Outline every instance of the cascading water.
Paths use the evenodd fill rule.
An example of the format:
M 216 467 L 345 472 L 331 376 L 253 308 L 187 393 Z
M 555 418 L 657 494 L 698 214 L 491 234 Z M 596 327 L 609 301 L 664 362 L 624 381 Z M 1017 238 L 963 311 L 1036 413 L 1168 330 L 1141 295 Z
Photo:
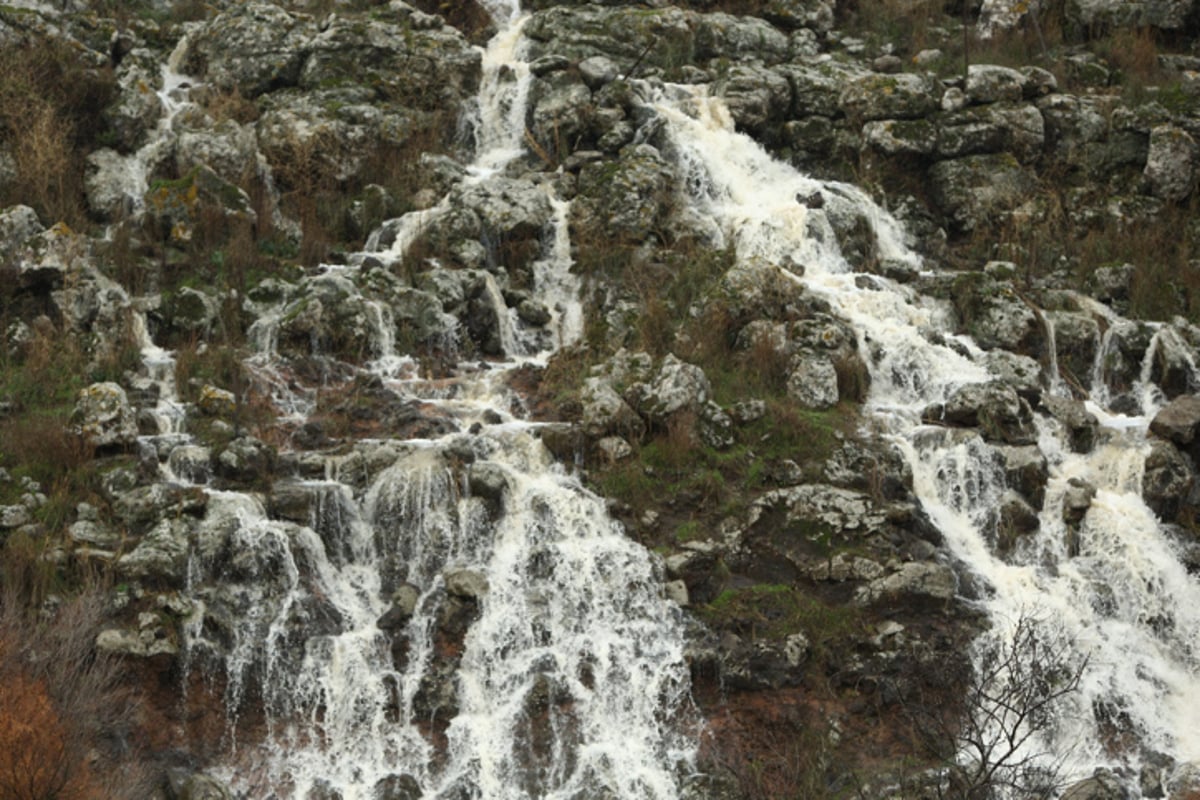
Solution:
M 261 503 L 243 494 L 212 492 L 203 530 L 190 555 L 188 589 L 197 610 L 188 626 L 187 665 L 223 675 L 230 728 L 227 777 L 241 797 L 414 797 L 512 799 L 602 797 L 675 800 L 692 769 L 696 750 L 681 611 L 662 596 L 662 577 L 654 557 L 626 537 L 600 501 L 554 464 L 531 426 L 514 419 L 502 365 L 494 369 L 459 368 L 453 391 L 399 375 L 393 338 L 377 335 L 370 369 L 398 393 L 435 408 L 471 431 L 432 440 L 361 442 L 350 456 L 329 457 L 325 480 L 296 481 L 294 493 L 307 499 L 307 518 L 270 519 Z M 522 19 L 516 4 L 487 3 L 502 29 L 487 50 L 476 140 L 479 153 L 465 180 L 484 183 L 521 153 L 529 67 L 518 60 Z M 568 202 L 551 197 L 552 214 L 542 258 L 533 264 L 534 292 L 551 313 L 550 335 L 535 335 L 512 320 L 502 338 L 507 358 L 541 357 L 580 336 L 582 315 L 567 233 Z M 400 259 L 418 231 L 449 206 L 445 203 L 393 222 L 394 243 L 385 250 L 368 241 L 373 257 L 390 263 Z M 272 362 L 280 312 L 266 309 L 251 331 L 263 370 Z M 261 737 L 236 736 L 237 725 L 261 699 Z M 494 280 L 487 286 L 497 315 L 510 314 Z M 382 328 L 389 321 L 375 306 L 370 318 Z
M 1086 664 L 1079 687 L 1051 724 L 1023 744 L 1013 760 L 1030 757 L 1047 766 L 1062 765 L 1064 778 L 1080 778 L 1102 764 L 1136 777 L 1144 755 L 1163 754 L 1182 763 L 1200 758 L 1200 613 L 1200 588 L 1184 567 L 1175 546 L 1141 496 L 1147 426 L 1163 398 L 1150 381 L 1151 364 L 1164 329 L 1157 331 L 1133 395 L 1141 407 L 1133 416 L 1113 414 L 1091 402 L 1088 407 L 1102 422 L 1099 444 L 1087 454 L 1072 453 L 1057 421 L 1038 417 L 1038 445 L 1049 464 L 1050 478 L 1037 532 L 1005 560 L 991 547 L 997 508 L 1006 487 L 998 453 L 979 436 L 921 425 L 922 409 L 945 400 L 963 385 L 992 381 L 984 352 L 966 337 L 954 336 L 935 304 L 884 278 L 856 275 L 839 251 L 827 221 L 839 214 L 858 214 L 873 222 L 881 257 L 920 264 L 904 246 L 898 226 L 862 193 L 848 186 L 811 180 L 771 158 L 748 137 L 735 132 L 725 107 L 701 88 L 643 84 L 644 102 L 665 121 L 662 150 L 679 165 L 687 202 L 733 246 L 741 264 L 766 268 L 800 264 L 804 271 L 791 277 L 825 299 L 858 330 L 859 346 L 873 373 L 868 408 L 881 418 L 913 467 L 915 492 L 942 533 L 953 556 L 982 579 L 984 596 L 978 602 L 992 620 L 992 640 L 1003 644 L 1019 623 L 1037 626 L 1036 636 L 1066 646 L 1071 665 Z M 1098 490 L 1076 533 L 1063 520 L 1065 497 L 1081 479 Z M 1114 753 L 1114 729 L 1132 738 L 1140 747 Z M 826 201 L 824 210 L 806 208 L 796 200 L 820 191 Z M 1105 326 L 1129 325 L 1107 309 Z M 1047 381 L 1051 390 L 1060 382 L 1055 368 Z M 1108 397 L 1098 386 L 1092 397 Z M 1102 364 L 1092 374 L 1103 379 Z

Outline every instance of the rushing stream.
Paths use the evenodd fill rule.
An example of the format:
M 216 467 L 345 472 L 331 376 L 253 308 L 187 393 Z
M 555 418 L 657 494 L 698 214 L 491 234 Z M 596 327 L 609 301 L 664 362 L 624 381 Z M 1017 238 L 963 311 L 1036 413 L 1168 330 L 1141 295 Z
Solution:
M 695 767 L 697 731 L 690 700 L 681 611 L 664 597 L 658 561 L 624 535 L 597 498 L 555 465 L 530 424 L 520 419 L 502 376 L 528 359 L 541 361 L 582 334 L 581 286 L 572 272 L 567 223 L 570 206 L 547 186 L 552 214 L 531 291 L 551 312 L 550 337 L 525 329 L 493 280 L 486 287 L 507 361 L 486 370 L 463 364 L 448 382 L 418 380 L 412 360 L 397 351 L 388 310 L 375 306 L 369 370 L 386 386 L 452 420 L 458 431 L 440 438 L 365 442 L 348 454 L 327 457 L 323 478 L 296 482 L 311 503 L 306 525 L 274 519 L 254 495 L 210 490 L 204 531 L 189 555 L 188 592 L 195 606 L 185 642 L 187 667 L 223 674 L 231 754 L 224 772 L 240 796 L 258 798 L 422 798 L 675 800 Z M 1124 415 L 1110 411 L 1104 363 L 1108 339 L 1098 342 L 1089 408 L 1102 423 L 1097 445 L 1087 454 L 1072 453 L 1057 422 L 1037 417 L 1037 442 L 1051 473 L 1037 531 L 1005 558 L 994 552 L 996 509 L 1007 489 L 999 455 L 981 438 L 921 424 L 923 411 L 968 384 L 992 381 L 988 355 L 969 338 L 953 334 L 944 307 L 885 277 L 859 275 L 840 253 L 832 221 L 838 214 L 862 217 L 873 227 L 880 257 L 918 271 L 926 266 L 905 244 L 902 226 L 853 185 L 815 181 L 770 158 L 753 140 L 735 132 L 727 109 L 703 87 L 637 81 L 643 105 L 662 121 L 660 149 L 674 163 L 689 211 L 709 223 L 716 247 L 732 247 L 743 265 L 783 272 L 825 300 L 854 327 L 873 378 L 867 406 L 912 465 L 915 491 L 957 561 L 979 578 L 978 604 L 993 620 L 993 638 L 1002 643 L 1020 621 L 1068 648 L 1074 663 L 1086 664 L 1079 689 L 1042 734 L 1026 742 L 1027 754 L 1063 762 L 1070 778 L 1106 765 L 1136 775 L 1146 753 L 1200 761 L 1200 590 L 1141 494 L 1148 422 L 1164 401 L 1145 368 L 1133 394 L 1141 408 Z M 523 15 L 515 2 L 484 2 L 501 28 L 487 48 L 475 129 L 476 156 L 463 185 L 487 184 L 522 154 L 530 71 L 523 59 Z M 369 256 L 387 266 L 400 260 L 423 228 L 452 208 L 450 198 L 392 223 L 387 247 L 376 232 L 355 264 L 327 270 L 328 281 L 348 280 Z M 301 421 L 313 405 L 273 372 L 280 309 L 268 309 L 251 330 L 254 372 L 277 387 L 276 400 Z M 166 448 L 185 445 L 169 357 L 142 332 L 143 355 L 161 397 L 156 411 Z M 1074 478 L 1098 489 L 1077 531 L 1067 531 L 1062 509 Z M 1105 719 L 1133 733 L 1142 748 L 1115 758 L 1107 749 Z M 238 740 L 239 717 L 251 706 L 262 708 L 262 734 Z M 144 191 L 147 150 L 130 158 L 131 197 Z M 448 619 L 470 618 L 460 642 L 441 633 Z M 1126 323 L 1106 308 L 1092 307 L 1110 332 Z M 163 99 L 170 112 L 180 77 L 168 71 Z M 1044 377 L 1048 392 L 1065 392 L 1053 365 Z M 825 200 L 819 210 L 796 201 L 816 192 Z M 190 484 L 194 478 L 181 468 L 168 478 Z
M 1036 627 L 1036 639 L 1065 648 L 1068 669 L 1084 664 L 1080 685 L 1045 728 L 1026 742 L 1012 760 L 1033 756 L 1049 767 L 1061 763 L 1065 779 L 1079 779 L 1104 764 L 1136 780 L 1144 755 L 1164 754 L 1183 762 L 1200 759 L 1200 586 L 1188 573 L 1173 542 L 1141 497 L 1148 423 L 1165 401 L 1150 379 L 1153 343 L 1132 394 L 1142 407 L 1131 415 L 1116 414 L 1097 404 L 1111 398 L 1104 380 L 1105 343 L 1098 346 L 1088 408 L 1102 423 L 1097 445 L 1087 454 L 1072 453 L 1058 424 L 1048 417 L 1036 418 L 1039 448 L 1049 464 L 1050 477 L 1036 533 L 1005 560 L 992 547 L 997 508 L 1007 487 L 1000 457 L 983 439 L 921 424 L 922 409 L 945 401 L 960 386 L 992 380 L 985 353 L 966 337 L 953 335 L 936 303 L 880 276 L 860 276 L 840 255 L 829 230 L 828 215 L 861 213 L 873 221 L 881 257 L 917 265 L 895 224 L 856 188 L 814 181 L 773 160 L 748 137 L 735 133 L 726 109 L 698 87 L 647 87 L 646 99 L 668 122 L 669 148 L 689 188 L 691 205 L 723 234 L 719 246 L 734 245 L 739 259 L 769 269 L 798 263 L 804 270 L 791 276 L 827 301 L 857 329 L 860 350 L 871 365 L 872 386 L 867 406 L 882 421 L 913 467 L 915 493 L 944 535 L 951 554 L 982 580 L 980 604 L 993 622 L 992 638 L 1003 648 L 1019 624 Z M 1063 503 L 1073 478 L 1098 488 L 1074 539 L 1065 528 Z M 1133 734 L 1141 748 L 1114 758 L 1107 749 L 1114 728 Z M 818 190 L 826 200 L 826 211 L 809 210 L 795 200 Z M 1079 300 L 1114 328 L 1125 322 L 1092 301 Z M 1048 392 L 1064 392 L 1053 361 L 1044 381 Z

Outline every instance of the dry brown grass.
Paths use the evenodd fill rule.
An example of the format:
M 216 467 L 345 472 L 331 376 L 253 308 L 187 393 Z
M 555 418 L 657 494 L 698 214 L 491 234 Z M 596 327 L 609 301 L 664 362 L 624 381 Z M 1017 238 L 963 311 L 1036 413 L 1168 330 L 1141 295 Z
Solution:
M 65 221 L 78 227 L 85 219 L 83 196 L 83 158 L 105 126 L 99 114 L 113 93 L 115 84 L 111 71 L 86 68 L 80 61 L 79 54 L 65 44 L 51 41 L 0 49 L 0 136 L 0 140 L 7 140 L 16 165 L 17 178 L 0 199 L 0 205 L 22 202 L 32 205 L 45 222 Z

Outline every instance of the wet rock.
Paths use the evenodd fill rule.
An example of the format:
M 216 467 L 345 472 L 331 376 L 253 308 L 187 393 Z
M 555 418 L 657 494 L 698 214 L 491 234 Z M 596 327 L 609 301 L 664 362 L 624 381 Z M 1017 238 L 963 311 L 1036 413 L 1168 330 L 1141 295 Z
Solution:
M 500 466 L 493 462 L 482 461 L 473 463 L 468 468 L 467 484 L 471 494 L 494 504 L 501 503 L 508 488 L 508 477 L 506 471 Z
M 1070 478 L 1063 498 L 1062 515 L 1063 520 L 1070 526 L 1076 526 L 1082 521 L 1097 493 L 1096 486 L 1080 478 Z M 1068 547 L 1069 555 L 1078 555 L 1078 545 L 1076 541 L 1074 547 Z
M 403 775 L 392 775 L 380 780 L 373 789 L 372 800 L 419 800 L 423 795 L 419 782 L 411 775 L 405 774 Z
M 675 414 L 685 411 L 697 412 L 711 397 L 711 386 L 702 368 L 682 361 L 670 353 L 663 360 L 657 372 L 646 382 L 636 383 L 626 391 L 625 396 L 630 405 L 654 423 L 662 424 Z
M 1196 474 L 1194 466 L 1172 443 L 1161 441 L 1151 441 L 1151 450 L 1145 461 L 1142 482 L 1142 495 L 1147 505 L 1164 521 L 1174 520 L 1189 499 L 1191 493 L 1196 484 Z
M 212 417 L 228 419 L 233 417 L 237 408 L 237 398 L 232 392 L 207 384 L 201 388 L 197 402 L 197 406 L 204 415 Z
M 135 413 L 122 386 L 112 382 L 93 384 L 80 391 L 71 419 L 71 424 L 92 446 L 97 448 L 128 447 L 136 441 L 138 433 Z
M 113 655 L 147 659 L 153 659 L 161 657 L 165 660 L 170 660 L 178 655 L 179 649 L 160 626 L 157 630 L 153 628 L 144 628 L 137 630 L 108 629 L 100 632 L 97 636 L 95 645 L 98 652 Z
M 201 224 L 211 230 L 217 230 L 226 235 L 240 228 L 246 228 L 256 223 L 256 213 L 249 197 L 244 190 L 220 176 L 207 166 L 198 165 L 176 180 L 159 182 L 151 186 L 143 197 L 145 206 L 143 224 L 146 230 L 159 241 L 180 245 L 189 243 Z M 221 222 L 213 223 L 214 217 Z
M 176 792 L 177 800 L 230 800 L 231 796 L 229 789 L 219 780 L 207 775 L 196 773 L 189 777 Z
M 1131 796 L 1128 787 L 1108 769 L 1097 769 L 1092 777 L 1077 782 L 1066 788 L 1062 795 L 1062 800 L 1124 800 Z
M 164 299 L 162 313 L 168 324 L 173 330 L 186 334 L 207 335 L 215 323 L 220 310 L 219 301 L 212 295 L 204 291 L 191 287 L 182 287 Z
M 986 363 L 989 372 L 1002 382 L 1013 387 L 1019 396 L 1031 402 L 1035 401 L 1042 394 L 1041 375 L 1041 365 L 1031 357 L 1019 355 L 1006 350 L 995 349 L 987 352 Z M 1015 335 L 1022 336 L 1021 332 Z
M 1143 173 L 1152 194 L 1165 200 L 1178 202 L 1189 196 L 1195 187 L 1196 177 L 1197 144 L 1188 132 L 1174 125 L 1162 125 L 1154 128 L 1150 134 L 1148 155 Z
M 1122 0 L 1082 0 L 1068 4 L 1066 11 L 1067 25 L 1078 26 L 1082 29 L 1093 29 L 1098 26 L 1111 28 L 1130 27 L 1152 27 L 1167 30 L 1181 30 L 1190 18 L 1194 7 L 1192 0 L 1163 0 L 1159 2 L 1126 2 Z
M 1044 311 L 1043 315 L 1054 330 L 1054 339 L 1060 372 L 1082 386 L 1088 383 L 1101 336 L 1098 324 L 1091 316 L 1081 313 L 1062 311 Z
M 473 600 L 481 599 L 488 593 L 488 584 L 486 576 L 478 572 L 470 570 L 457 570 L 447 573 L 444 577 L 447 592 L 453 596 Z
M 585 84 L 593 91 L 614 80 L 618 77 L 620 70 L 617 64 L 605 56 L 594 56 L 580 61 L 577 68 Z
M 1150 431 L 1154 434 L 1190 450 L 1197 441 L 1197 433 L 1200 429 L 1200 395 L 1183 395 L 1174 399 L 1158 412 L 1150 424 Z
M 1072 451 L 1078 453 L 1089 453 L 1095 445 L 1099 424 L 1095 416 L 1089 412 L 1081 401 L 1059 397 L 1045 393 L 1041 399 L 1041 406 L 1062 425 L 1067 435 L 1067 444 Z
M 160 81 L 159 70 L 160 56 L 145 48 L 137 48 L 128 53 L 122 60 L 116 71 L 116 98 L 102 111 L 102 117 L 115 136 L 116 143 L 127 153 L 143 144 L 147 136 L 154 128 L 164 109 L 155 89 Z
M 260 483 L 269 479 L 275 463 L 275 450 L 255 437 L 243 436 L 233 440 L 219 451 L 215 460 L 214 469 L 217 476 L 237 484 L 253 484 Z
M 1001 502 L 995 535 L 994 550 L 1003 557 L 1011 552 L 1023 536 L 1036 532 L 1039 526 L 1038 512 L 1020 495 L 1010 490 L 1006 492 Z
M 783 118 L 791 108 L 791 88 L 787 78 L 774 71 L 758 65 L 737 65 L 732 68 L 719 85 L 718 89 L 739 129 L 760 135 L 764 134 L 771 124 Z
M 1032 445 L 1019 447 L 999 445 L 993 447 L 1003 458 L 1006 485 L 1018 492 L 1036 509 L 1040 509 L 1044 499 L 1049 472 L 1047 459 L 1038 447 Z
M 182 445 L 172 449 L 168 459 L 168 466 L 172 473 L 187 482 L 195 484 L 203 484 L 207 482 L 211 473 L 210 452 L 207 448 L 196 445 Z
M 1177 317 L 1170 326 L 1162 328 L 1158 333 L 1156 342 L 1157 348 L 1155 352 L 1151 369 L 1151 379 L 1160 387 L 1167 398 L 1173 398 L 1196 391 L 1193 374 L 1193 364 L 1197 363 L 1198 358 L 1196 348 L 1191 342 L 1198 340 L 1196 329 Z
M 1036 432 L 1033 425 L 1032 413 L 1027 402 L 1020 398 L 1012 387 L 997 381 L 967 385 L 954 392 L 943 405 L 937 405 L 926 408 L 922 418 L 931 422 L 943 422 L 951 425 L 979 427 L 985 439 L 1016 445 L 1031 444 L 1036 441 Z
M 772 689 L 797 685 L 803 678 L 803 666 L 809 651 L 809 642 L 802 633 L 797 632 L 780 641 L 759 641 L 747 642 L 729 633 L 720 644 L 720 668 L 724 683 L 734 688 L 749 691 Z

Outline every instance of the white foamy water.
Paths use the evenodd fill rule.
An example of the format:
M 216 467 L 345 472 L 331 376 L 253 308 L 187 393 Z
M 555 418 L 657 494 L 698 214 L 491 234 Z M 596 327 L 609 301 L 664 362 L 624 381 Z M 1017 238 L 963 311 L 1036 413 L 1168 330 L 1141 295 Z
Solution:
M 437 439 L 363 444 L 374 458 L 366 481 L 361 458 L 330 456 L 324 481 L 299 481 L 292 489 L 306 499 L 307 519 L 270 520 L 259 501 L 233 493 L 215 493 L 189 563 L 189 592 L 200 610 L 188 626 L 187 665 L 225 674 L 231 748 L 223 773 L 241 797 L 302 799 L 333 791 L 343 800 L 368 800 L 391 784 L 426 798 L 676 800 L 694 767 L 696 739 L 679 607 L 663 598 L 661 569 L 655 557 L 627 538 L 599 499 L 562 471 L 518 414 L 505 378 L 509 369 L 577 340 L 583 330 L 579 280 L 570 273 L 569 203 L 551 195 L 553 214 L 534 273 L 532 294 L 551 314 L 548 326 L 526 326 L 506 304 L 500 284 L 488 274 L 484 291 L 497 316 L 505 364 L 461 366 L 450 380 L 422 378 L 410 357 L 396 352 L 393 315 L 381 303 L 367 302 L 371 370 L 406 399 L 421 402 L 462 428 L 490 421 L 478 434 L 460 433 Z M 488 2 L 501 30 L 485 53 L 475 157 L 465 180 L 484 182 L 522 154 L 529 73 L 520 58 L 522 18 L 516 3 Z M 366 249 L 389 266 L 402 258 L 423 230 L 451 207 L 447 201 L 390 223 L 391 245 L 374 234 Z M 249 332 L 256 371 L 279 375 L 278 338 L 285 311 L 266 308 Z M 253 740 L 233 735 L 248 710 L 261 715 L 266 734 Z M 347 266 L 313 280 L 354 281 L 361 268 Z M 397 615 L 393 596 L 411 599 L 410 613 Z M 460 618 L 466 634 L 447 633 L 447 618 Z M 376 624 L 387 616 L 388 633 Z
M 1087 455 L 1071 454 L 1054 422 L 1042 418 L 1039 445 L 1051 466 L 1039 529 L 1006 560 L 995 554 L 990 543 L 1005 482 L 1001 459 L 983 439 L 927 429 L 920 424 L 920 410 L 967 384 L 991 380 L 981 350 L 965 337 L 952 337 L 936 307 L 902 286 L 876 276 L 860 283 L 839 250 L 828 220 L 833 215 L 857 212 L 872 221 L 881 257 L 920 264 L 904 245 L 901 228 L 857 188 L 813 180 L 774 160 L 746 136 L 735 133 L 727 111 L 701 87 L 646 86 L 646 102 L 666 120 L 667 152 L 684 176 L 685 200 L 735 247 L 740 262 L 764 267 L 801 265 L 794 279 L 825 299 L 857 329 L 860 349 L 873 374 L 867 409 L 878 415 L 914 468 L 914 489 L 954 556 L 982 579 L 986 594 L 979 602 L 994 622 L 991 636 L 1003 641 L 1021 619 L 1038 626 L 1037 636 L 1069 646 L 1071 664 L 1086 664 L 1079 689 L 1060 708 L 1049 730 L 1028 740 L 1017 753 L 1050 765 L 1062 762 L 1068 779 L 1086 777 L 1098 766 L 1126 768 L 1135 776 L 1144 752 L 1163 753 L 1181 762 L 1200 760 L 1200 613 L 1200 587 L 1182 564 L 1175 544 L 1140 497 L 1147 419 L 1106 413 L 1093 403 L 1103 426 L 1097 447 Z M 1070 479 L 1084 479 L 1099 490 L 1077 532 L 1069 532 L 1061 514 Z M 1150 380 L 1152 355 L 1169 329 L 1158 330 L 1133 393 L 1149 415 L 1161 406 L 1161 394 Z M 1109 748 L 1116 730 L 1129 734 L 1138 745 L 1118 753 Z M 805 208 L 796 198 L 819 191 L 826 201 L 824 210 Z M 1106 309 L 1103 320 L 1110 329 L 1125 323 Z M 1051 369 L 1049 390 L 1062 386 L 1056 368 Z M 1107 388 L 1095 387 L 1092 397 L 1107 400 Z M 1099 362 L 1092 374 L 1102 380 L 1104 365 Z

